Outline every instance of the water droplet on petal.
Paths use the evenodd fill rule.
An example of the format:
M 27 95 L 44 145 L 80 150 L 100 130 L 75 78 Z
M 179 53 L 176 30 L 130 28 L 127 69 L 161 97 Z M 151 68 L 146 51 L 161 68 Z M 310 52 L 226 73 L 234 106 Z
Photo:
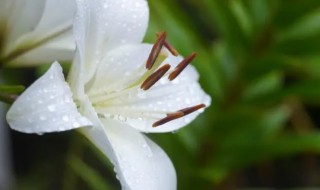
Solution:
M 45 116 L 41 115 L 40 118 L 40 120 L 45 121 L 47 118 Z
M 49 111 L 52 112 L 56 111 L 56 109 L 55 105 L 49 105 L 48 108 Z
M 71 125 L 74 125 L 72 126 L 76 128 L 80 126 L 81 125 L 77 122 L 75 122 Z
M 63 121 L 68 122 L 69 121 L 69 117 L 66 115 L 65 114 L 62 118 Z
M 175 130 L 171 132 L 174 134 L 178 132 L 178 131 L 179 130 Z

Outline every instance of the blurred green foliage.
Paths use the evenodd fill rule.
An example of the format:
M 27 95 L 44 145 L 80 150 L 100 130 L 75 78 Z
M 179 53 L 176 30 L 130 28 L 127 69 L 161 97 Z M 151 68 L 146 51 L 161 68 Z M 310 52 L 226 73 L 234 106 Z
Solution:
M 212 104 L 209 109 L 190 125 L 173 134 L 158 134 L 150 136 L 166 151 L 176 167 L 178 178 L 179 189 L 219 189 L 220 185 L 231 175 L 240 170 L 260 164 L 266 161 L 282 157 L 287 157 L 303 153 L 320 153 L 320 139 L 318 115 L 320 108 L 320 0 L 159 0 L 149 0 L 150 12 L 151 16 L 146 41 L 151 43 L 156 40 L 155 32 L 167 31 L 169 41 L 181 54 L 185 56 L 196 50 L 199 54 L 193 64 L 200 73 L 200 81 L 205 91 L 212 96 Z M 100 190 L 120 188 L 114 178 L 112 168 L 100 153 L 93 148 L 95 154 L 88 159 L 82 151 L 88 152 L 88 143 L 72 132 L 71 136 L 82 143 L 77 143 L 77 147 L 71 146 L 62 162 L 66 164 L 66 171 L 67 175 L 62 177 L 67 184 L 64 189 L 79 189 L 79 183 L 85 184 L 90 189 Z M 100 165 L 92 164 L 92 159 L 97 159 Z M 101 172 L 110 167 L 109 173 Z M 316 185 L 320 185 L 320 176 Z M 76 183 L 76 178 L 83 182 Z M 83 149 L 79 154 L 78 148 Z M 92 169 L 99 167 L 99 171 Z

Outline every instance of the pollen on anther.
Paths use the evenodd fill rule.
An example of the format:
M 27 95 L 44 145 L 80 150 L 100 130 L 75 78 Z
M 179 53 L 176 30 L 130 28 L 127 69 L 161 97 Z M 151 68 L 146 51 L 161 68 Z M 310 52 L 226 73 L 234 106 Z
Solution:
M 161 79 L 170 68 L 170 65 L 168 64 L 163 65 L 161 68 L 160 68 L 157 70 L 152 74 L 142 83 L 140 88 L 144 90 L 147 90 L 152 87 L 155 83 Z
M 188 56 L 182 61 L 177 65 L 172 73 L 170 73 L 169 77 L 168 77 L 170 81 L 174 80 L 187 66 L 191 63 L 196 56 L 197 54 L 198 53 L 194 52 Z
M 166 37 L 166 33 L 164 31 L 159 37 L 155 44 L 153 46 L 148 58 L 146 62 L 146 69 L 150 70 L 154 64 L 161 50 L 164 45 Z

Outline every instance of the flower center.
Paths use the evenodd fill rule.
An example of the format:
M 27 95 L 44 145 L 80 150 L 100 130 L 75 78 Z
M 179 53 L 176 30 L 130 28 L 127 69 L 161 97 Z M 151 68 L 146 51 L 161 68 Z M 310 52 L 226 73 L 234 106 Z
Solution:
M 153 87 L 154 85 L 166 75 L 169 81 L 172 81 L 177 78 L 188 65 L 193 61 L 197 54 L 194 52 L 188 56 L 183 60 L 168 74 L 167 74 L 171 67 L 168 63 L 161 66 L 162 62 L 167 58 L 166 52 L 162 51 L 162 47 L 166 47 L 171 54 L 175 56 L 179 55 L 178 51 L 166 41 L 166 33 L 162 32 L 157 34 L 158 38 L 156 42 L 153 46 L 146 62 L 145 66 L 146 70 L 144 74 L 132 83 L 120 91 L 115 91 L 111 93 L 105 94 L 100 94 L 92 95 L 93 99 L 93 106 L 97 108 L 108 107 L 112 107 L 122 105 L 126 106 L 130 104 L 130 97 L 125 100 L 124 96 L 130 96 L 130 93 L 135 90 L 140 90 L 146 91 Z M 180 110 L 162 114 L 162 116 L 158 117 L 154 117 L 157 119 L 161 118 L 165 114 L 167 116 L 152 124 L 152 127 L 157 127 L 166 123 L 173 120 L 183 117 L 200 109 L 205 107 L 204 103 L 194 106 L 185 108 Z M 103 117 L 108 117 L 113 115 L 109 108 L 107 116 Z M 144 94 L 143 92 L 136 94 L 138 96 Z M 148 112 L 147 115 L 152 115 L 153 113 Z M 136 115 L 140 113 L 130 113 Z M 115 109 L 113 112 L 118 113 Z M 140 89 L 136 88 L 140 85 Z

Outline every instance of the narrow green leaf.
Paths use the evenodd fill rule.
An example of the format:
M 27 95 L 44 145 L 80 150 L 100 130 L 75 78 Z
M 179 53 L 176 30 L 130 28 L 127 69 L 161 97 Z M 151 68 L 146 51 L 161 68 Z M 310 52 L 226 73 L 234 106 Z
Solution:
M 320 9 L 317 9 L 312 12 L 309 13 L 297 21 L 293 25 L 289 27 L 285 30 L 280 33 L 279 32 L 278 41 L 281 42 L 291 40 L 308 38 L 308 37 L 320 34 L 320 26 L 319 22 L 320 18 Z
M 245 88 L 244 93 L 243 95 L 245 99 L 250 99 L 257 98 L 260 96 L 272 93 L 275 91 L 280 89 L 283 78 L 282 74 L 279 72 L 271 72 L 259 78 L 247 85 L 246 90 Z
M 219 30 L 221 35 L 224 39 L 230 46 L 234 52 L 234 53 L 245 52 L 247 52 L 244 50 L 248 50 L 249 45 L 247 40 L 241 28 L 239 23 L 236 19 L 231 10 L 231 6 L 228 1 L 222 0 L 205 0 L 201 2 L 203 3 L 202 7 L 205 11 L 207 13 L 211 13 L 207 15 L 209 20 L 210 18 L 212 22 L 215 23 Z
M 91 168 L 78 158 L 74 156 L 69 161 L 69 163 L 75 173 L 79 175 L 79 177 L 83 179 L 90 187 L 90 189 L 97 190 L 111 190 L 113 189 L 110 184 L 108 184 L 107 180 L 103 177 L 96 171 Z
M 0 93 L 6 93 L 19 94 L 25 90 L 25 87 L 21 85 L 17 85 L 13 86 L 9 85 L 0 85 Z

